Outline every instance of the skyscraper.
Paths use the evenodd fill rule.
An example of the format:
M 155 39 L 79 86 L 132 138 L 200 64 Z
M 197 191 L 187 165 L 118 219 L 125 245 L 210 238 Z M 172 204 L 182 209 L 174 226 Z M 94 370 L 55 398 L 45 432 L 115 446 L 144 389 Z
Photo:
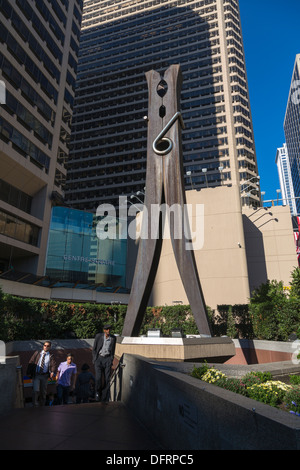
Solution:
M 297 215 L 297 210 L 292 179 L 291 174 L 290 164 L 286 144 L 283 144 L 283 147 L 277 149 L 276 158 L 276 163 L 279 177 L 281 193 L 283 201 L 283 204 L 290 206 L 292 216 Z
M 182 112 L 186 128 L 183 134 L 183 148 L 186 189 L 198 189 L 223 185 L 240 185 L 243 202 L 259 205 L 260 197 L 256 178 L 258 174 L 249 98 L 238 0 L 110 0 L 85 0 L 84 7 L 77 81 L 66 189 L 66 200 L 73 208 L 94 211 L 100 203 L 111 203 L 117 206 L 119 196 L 129 196 L 143 190 L 145 183 L 147 136 L 147 125 L 143 117 L 147 115 L 148 93 L 145 72 L 154 68 L 162 74 L 172 64 L 180 64 L 183 73 Z
M 63 194 L 61 186 L 66 176 L 65 162 L 67 158 L 75 84 L 81 22 L 83 4 L 82 0 L 0 0 L 0 76 L 2 88 L 0 110 L 0 271 L 14 270 L 39 275 L 44 273 L 45 260 L 52 205 L 62 200 Z
M 300 197 L 300 53 L 296 57 L 289 94 L 284 124 L 284 130 L 288 154 L 290 163 L 292 179 L 294 189 L 295 197 Z M 300 199 L 296 199 L 297 212 L 300 213 Z

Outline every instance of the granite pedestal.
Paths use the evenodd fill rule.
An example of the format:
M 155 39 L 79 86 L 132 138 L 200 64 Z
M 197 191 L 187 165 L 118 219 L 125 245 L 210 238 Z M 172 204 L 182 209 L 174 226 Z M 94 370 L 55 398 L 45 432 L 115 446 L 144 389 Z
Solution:
M 179 362 L 186 361 L 195 361 L 200 362 L 206 360 L 210 362 L 223 363 L 235 355 L 235 345 L 231 338 L 225 337 L 204 337 L 178 338 L 154 337 L 125 337 L 119 336 L 117 340 L 116 350 L 115 354 L 119 358 L 125 353 L 141 356 L 152 360 L 163 361 L 175 361 Z

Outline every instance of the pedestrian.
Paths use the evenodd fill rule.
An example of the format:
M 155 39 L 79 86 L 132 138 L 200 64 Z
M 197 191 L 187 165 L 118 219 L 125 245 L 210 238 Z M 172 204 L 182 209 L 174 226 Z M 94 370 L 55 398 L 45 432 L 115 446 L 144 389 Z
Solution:
M 70 393 L 74 388 L 76 378 L 77 370 L 77 366 L 73 362 L 73 356 L 70 352 L 67 357 L 65 362 L 61 362 L 58 368 L 56 379 L 57 381 L 57 396 L 58 404 L 68 404 L 69 397 Z
M 98 333 L 95 338 L 92 353 L 93 363 L 95 366 L 96 377 L 95 392 L 96 392 L 95 397 L 96 401 L 101 401 L 105 402 L 109 401 L 110 394 L 109 385 L 111 370 L 113 362 L 116 344 L 116 337 L 110 333 L 111 329 L 111 325 L 104 325 L 103 329 L 103 333 Z M 104 377 L 104 384 L 102 389 L 102 383 Z
M 89 370 L 89 365 L 85 363 L 81 368 L 82 372 L 78 375 L 75 386 L 76 402 L 77 404 L 84 403 L 88 403 L 90 398 L 92 394 L 91 392 L 92 388 L 95 383 L 95 379 L 93 375 Z
M 27 375 L 32 378 L 33 391 L 32 396 L 32 400 L 33 406 L 44 406 L 46 402 L 48 379 L 54 377 L 56 370 L 56 362 L 54 356 L 50 353 L 51 343 L 50 341 L 45 341 L 43 345 L 43 351 L 35 351 L 30 360 L 28 366 L 27 371 Z

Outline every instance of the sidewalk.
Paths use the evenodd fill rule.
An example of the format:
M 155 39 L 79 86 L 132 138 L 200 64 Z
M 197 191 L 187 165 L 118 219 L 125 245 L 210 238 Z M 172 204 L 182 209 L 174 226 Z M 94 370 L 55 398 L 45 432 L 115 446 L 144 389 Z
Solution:
M 148 432 L 130 413 L 121 402 L 111 402 L 106 404 L 102 403 L 33 408 L 18 409 L 0 418 L 0 450 L 126 450 L 160 450 L 159 445 L 153 440 Z

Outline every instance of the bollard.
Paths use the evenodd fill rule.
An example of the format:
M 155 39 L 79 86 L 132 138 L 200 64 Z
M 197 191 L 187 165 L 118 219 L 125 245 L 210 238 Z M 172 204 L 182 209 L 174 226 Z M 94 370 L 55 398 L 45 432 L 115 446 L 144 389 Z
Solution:
M 5 364 L 6 362 L 6 344 L 2 341 L 0 339 L 0 364 Z

